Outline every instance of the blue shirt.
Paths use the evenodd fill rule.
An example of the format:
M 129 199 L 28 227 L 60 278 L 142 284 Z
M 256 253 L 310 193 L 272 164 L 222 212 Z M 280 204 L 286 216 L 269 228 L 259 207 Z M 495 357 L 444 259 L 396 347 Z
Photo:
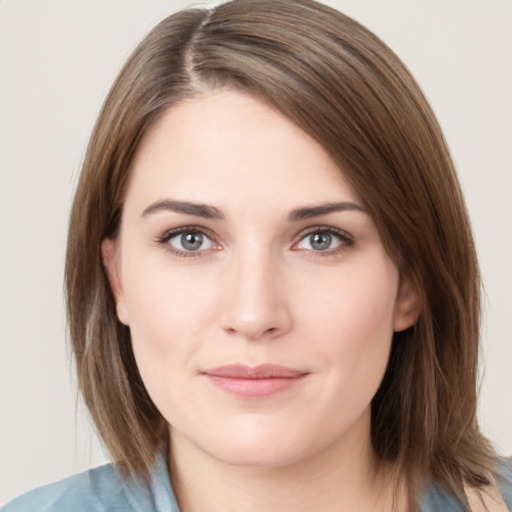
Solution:
M 180 512 L 170 484 L 164 458 L 160 457 L 157 462 L 150 481 L 149 486 L 136 479 L 123 480 L 113 465 L 109 464 L 73 476 L 56 483 L 47 485 L 29 492 L 15 499 L 6 505 L 1 512 Z M 420 512 L 462 512 L 462 507 L 455 499 L 432 485 L 426 491 L 421 501 Z M 503 460 L 500 470 L 499 487 L 509 510 L 512 510 L 512 459 Z

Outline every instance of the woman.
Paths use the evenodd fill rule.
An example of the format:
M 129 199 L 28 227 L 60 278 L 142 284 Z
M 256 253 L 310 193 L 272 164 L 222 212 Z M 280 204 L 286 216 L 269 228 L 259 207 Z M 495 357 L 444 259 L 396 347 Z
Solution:
M 511 463 L 498 460 L 476 423 L 476 374 L 480 285 L 474 247 L 459 186 L 439 127 L 419 88 L 396 56 L 373 34 L 336 11 L 310 1 L 235 0 L 209 11 L 185 10 L 164 20 L 142 42 L 122 70 L 107 99 L 91 138 L 71 214 L 66 274 L 70 328 L 81 392 L 114 463 L 30 493 L 6 506 L 5 510 L 239 510 L 476 510 L 482 498 L 491 511 L 512 505 Z

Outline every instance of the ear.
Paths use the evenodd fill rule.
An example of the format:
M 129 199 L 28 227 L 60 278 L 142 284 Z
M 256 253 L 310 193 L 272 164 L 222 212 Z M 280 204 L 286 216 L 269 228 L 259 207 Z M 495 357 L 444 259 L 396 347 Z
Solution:
M 399 332 L 407 329 L 416 323 L 421 312 L 422 308 L 422 300 L 418 287 L 411 277 L 412 276 L 401 276 L 395 309 L 394 318 L 394 331 Z
M 101 245 L 102 257 L 103 262 L 108 278 L 111 290 L 115 300 L 116 306 L 116 310 L 118 318 L 123 324 L 128 325 L 128 316 L 127 309 L 118 267 L 116 245 L 115 241 L 111 239 L 104 239 Z

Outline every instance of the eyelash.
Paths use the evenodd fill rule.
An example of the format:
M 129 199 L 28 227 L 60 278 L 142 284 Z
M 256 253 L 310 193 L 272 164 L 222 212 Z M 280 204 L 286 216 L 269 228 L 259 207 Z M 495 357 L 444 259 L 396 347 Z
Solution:
M 332 249 L 320 250 L 308 250 L 310 257 L 325 257 L 337 255 L 354 245 L 354 238 L 346 232 L 337 228 L 330 226 L 315 226 L 310 228 L 309 228 L 300 234 L 299 240 L 292 245 L 295 246 L 313 234 L 327 234 L 335 237 L 339 239 L 341 243 L 336 247 Z
M 313 234 L 326 234 L 331 235 L 339 239 L 341 243 L 333 249 L 319 250 L 305 250 L 313 257 L 324 257 L 337 255 L 348 248 L 354 246 L 354 240 L 347 232 L 330 226 L 314 226 L 302 232 L 298 240 L 292 245 L 292 250 L 301 250 L 293 248 L 297 245 Z M 166 250 L 179 257 L 196 258 L 205 256 L 206 250 L 188 251 L 184 251 L 176 248 L 168 243 L 174 237 L 187 233 L 198 233 L 208 238 L 213 244 L 217 244 L 215 239 L 209 231 L 197 226 L 186 226 L 168 231 L 156 239 L 157 244 L 164 246 Z
M 174 247 L 168 243 L 174 237 L 187 233 L 198 233 L 208 238 L 212 243 L 216 244 L 215 239 L 209 231 L 197 226 L 186 226 L 168 231 L 156 239 L 156 242 L 160 245 L 164 246 L 165 250 L 166 250 L 179 257 L 194 258 L 203 257 L 205 250 L 189 251 L 184 251 Z

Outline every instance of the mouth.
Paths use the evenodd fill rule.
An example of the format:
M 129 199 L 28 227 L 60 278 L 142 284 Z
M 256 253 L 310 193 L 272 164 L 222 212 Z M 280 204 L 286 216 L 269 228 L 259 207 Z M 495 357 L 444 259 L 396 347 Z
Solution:
M 298 370 L 278 365 L 270 364 L 261 365 L 254 367 L 238 364 L 229 365 L 221 366 L 206 370 L 203 373 L 213 385 L 224 391 L 238 396 L 251 398 L 261 398 L 268 397 L 287 390 L 295 386 L 303 380 L 309 373 Z

